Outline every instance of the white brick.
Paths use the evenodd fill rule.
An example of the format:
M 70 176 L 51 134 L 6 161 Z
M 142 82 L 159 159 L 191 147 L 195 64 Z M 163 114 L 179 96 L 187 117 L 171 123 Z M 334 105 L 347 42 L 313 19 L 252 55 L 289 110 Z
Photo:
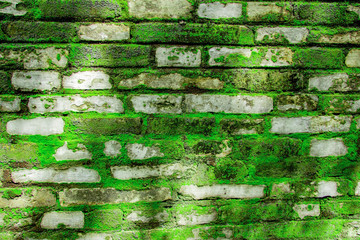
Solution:
M 147 223 L 153 220 L 153 221 L 155 220 L 159 222 L 165 222 L 169 215 L 166 211 L 159 212 L 155 215 L 153 215 L 147 214 L 141 211 L 134 211 L 126 217 L 126 220 L 134 222 L 140 222 Z
M 132 104 L 135 111 L 136 112 L 141 112 L 149 114 L 162 113 L 166 113 L 170 114 L 171 113 L 180 114 L 182 113 L 181 104 L 183 98 L 182 96 L 164 95 L 141 95 L 137 96 L 132 96 L 131 99 Z
M 63 88 L 68 89 L 79 89 L 86 90 L 107 89 L 111 89 L 112 87 L 111 83 L 110 82 L 110 76 L 102 71 L 84 71 L 82 72 L 73 73 L 73 74 L 69 76 L 64 76 L 63 81 Z
M 190 13 L 192 10 L 192 6 L 190 2 L 186 0 L 171 0 L 173 1 L 165 0 L 128 0 L 129 12 L 131 16 L 138 18 L 172 18 L 191 17 Z
M 147 147 L 143 144 L 133 143 L 135 144 L 128 144 L 126 145 L 127 153 L 130 159 L 133 160 L 142 160 L 151 158 L 156 157 L 163 157 L 164 155 L 165 154 L 161 153 L 160 148 L 155 146 Z
M 62 212 L 58 211 L 50 212 L 45 213 L 41 221 L 41 227 L 45 229 L 60 229 L 59 225 L 61 224 L 65 225 L 66 228 L 71 228 L 76 229 L 85 227 L 84 226 L 84 213 L 80 211 L 67 212 L 63 211 Z
M 0 112 L 16 112 L 20 111 L 21 108 L 20 107 L 21 100 L 20 97 L 10 98 L 12 99 L 1 98 L 0 96 Z
M 255 96 L 239 95 L 235 96 L 223 95 L 213 95 L 205 94 L 199 95 L 189 94 L 185 96 L 185 104 L 187 112 L 214 112 L 237 113 L 265 113 L 273 111 L 273 98 L 266 96 Z
M 156 58 L 157 66 L 160 67 L 199 67 L 201 63 L 201 51 L 200 49 L 183 46 L 178 46 L 176 47 L 158 47 L 156 50 Z
M 312 217 L 316 216 L 320 216 L 320 205 L 318 204 L 296 204 L 293 208 L 294 210 L 298 215 L 300 219 L 303 219 L 308 216 Z
M 11 121 L 7 122 L 7 132 L 11 135 L 43 135 L 45 136 L 57 134 L 62 134 L 64 131 L 64 127 L 65 123 L 62 118 L 57 118 L 53 117 L 45 118 L 39 117 L 32 119 L 18 119 Z
M 217 214 L 215 210 L 213 213 L 207 214 L 190 213 L 186 215 L 183 215 L 179 214 L 176 216 L 178 225 L 199 225 L 211 223 L 211 222 L 216 221 L 217 217 Z
M 121 144 L 117 141 L 111 140 L 106 142 L 105 143 L 104 154 L 107 156 L 111 157 L 115 157 L 121 154 L 120 150 L 122 149 Z
M 242 4 L 238 3 L 231 3 L 223 4 L 219 2 L 215 2 L 211 3 L 203 3 L 199 5 L 197 13 L 200 18 L 218 19 L 223 18 L 238 18 L 242 16 Z
M 58 170 L 53 168 L 22 170 L 15 171 L 11 173 L 12 180 L 17 183 L 34 182 L 60 183 L 87 183 L 100 182 L 101 179 L 97 171 L 92 169 L 88 169 L 83 167 L 72 167 L 65 170 Z
M 80 150 L 72 150 L 68 148 L 67 143 L 66 141 L 63 146 L 57 149 L 55 154 L 53 155 L 57 161 L 72 160 L 92 159 L 92 154 L 88 151 L 84 145 L 80 144 L 78 144 L 77 148 Z
M 333 139 L 322 140 L 316 139 L 312 139 L 311 143 L 310 152 L 310 156 L 319 157 L 338 156 L 342 156 L 347 154 L 348 153 L 348 149 L 341 138 L 337 138 Z
M 194 185 L 187 185 L 181 187 L 180 192 L 181 194 L 190 196 L 196 200 L 216 197 L 219 198 L 231 199 L 232 198 L 240 199 L 245 198 L 261 198 L 265 196 L 264 192 L 265 186 L 261 185 L 216 185 L 199 187 Z
M 360 183 L 359 181 L 355 189 L 355 194 L 356 196 L 360 196 Z
M 115 41 L 126 40 L 130 38 L 130 27 L 124 24 L 117 24 L 97 23 L 93 23 L 95 24 L 87 25 L 81 25 L 79 28 L 78 34 L 80 39 L 84 40 L 93 41 Z
M 11 81 L 15 89 L 23 91 L 46 90 L 58 90 L 61 86 L 61 82 L 60 75 L 58 72 L 52 71 L 31 71 L 27 72 L 19 71 L 15 71 L 12 76 L 12 77 Z
M 315 90 L 322 91 L 350 91 L 351 89 L 348 85 L 349 79 L 349 75 L 345 73 L 334 73 L 336 74 L 332 74 L 323 76 L 316 76 L 312 77 L 309 79 L 309 83 L 308 90 L 317 89 Z
M 247 5 L 247 12 L 248 20 L 251 21 L 264 21 L 264 17 L 268 15 L 275 15 L 279 16 L 277 21 L 282 21 L 287 18 L 291 18 L 291 11 L 293 10 L 290 10 L 291 4 L 289 3 L 281 3 L 285 6 L 280 6 L 278 2 L 248 2 Z
M 0 192 L 0 208 L 17 208 L 36 207 L 55 206 L 56 204 L 56 198 L 54 194 L 53 194 L 51 190 L 42 188 L 43 189 L 37 188 L 35 189 L 22 189 L 22 191 L 21 196 L 15 197 L 17 198 L 9 199 L 3 198 L 3 191 Z M 15 189 L 2 189 L 5 190 L 10 191 Z
M 306 42 L 306 39 L 310 31 L 306 28 L 302 27 L 295 28 L 297 27 L 263 27 L 265 28 L 260 28 L 256 30 L 256 41 L 260 41 L 259 42 L 263 41 L 265 37 L 267 37 L 266 41 L 277 42 L 281 41 L 286 40 L 290 43 L 294 44 Z
M 78 112 L 89 112 L 93 111 L 101 113 L 122 113 L 124 110 L 122 101 L 115 96 L 112 97 L 108 96 L 94 96 L 82 97 L 79 95 L 74 95 L 72 96 L 49 96 L 30 98 L 29 101 L 28 106 L 31 113 L 37 113 L 60 112 L 65 112 L 69 111 Z
M 25 70 L 26 69 L 45 69 L 57 67 L 60 68 L 65 68 L 67 65 L 68 61 L 67 59 L 68 51 L 64 49 L 58 49 L 54 47 L 48 47 L 50 48 L 39 49 L 35 49 L 34 51 L 25 53 L 23 61 Z
M 345 63 L 347 67 L 360 67 L 360 49 L 351 49 L 346 58 L 346 59 Z
M 154 177 L 164 177 L 175 176 L 179 178 L 184 175 L 187 170 L 190 169 L 190 166 L 184 166 L 179 163 L 173 164 L 165 164 L 154 166 L 136 166 L 132 167 L 126 166 L 119 166 L 111 167 L 111 171 L 114 178 L 122 180 L 136 179 Z
M 335 197 L 340 196 L 342 195 L 337 192 L 337 182 L 331 181 L 321 181 L 318 183 L 317 190 L 317 196 L 318 198 L 329 197 Z
M 2 2 L 9 3 L 10 3 L 10 5 L 6 7 L 0 9 L 0 13 L 7 14 L 15 16 L 22 16 L 26 14 L 28 12 L 25 10 L 20 10 L 17 8 L 17 4 L 21 3 L 24 0 L 2 0 Z

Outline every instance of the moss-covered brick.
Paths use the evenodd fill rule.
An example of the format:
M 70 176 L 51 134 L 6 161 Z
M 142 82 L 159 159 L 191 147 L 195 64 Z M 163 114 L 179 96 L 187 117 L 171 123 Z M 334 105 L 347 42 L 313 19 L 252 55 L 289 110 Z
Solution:
M 279 95 L 277 98 L 277 102 L 278 110 L 281 111 L 294 111 L 298 110 L 313 111 L 317 109 L 318 101 L 318 97 L 315 95 L 310 95 L 301 94 L 297 95 Z
M 323 216 L 326 217 L 343 217 L 343 218 L 355 216 L 359 216 L 360 214 L 360 202 L 357 200 L 340 200 L 336 201 L 330 200 L 321 204 L 321 211 Z
M 186 117 L 151 117 L 147 119 L 147 127 L 146 134 L 172 135 L 195 134 L 209 135 L 214 132 L 215 124 L 215 118 L 202 118 L 196 117 L 192 118 Z
M 126 133 L 135 134 L 140 134 L 142 126 L 142 118 L 129 118 L 123 117 L 125 118 L 76 118 L 72 120 L 72 124 L 75 128 L 74 133 L 85 134 L 108 135 L 124 134 Z
M 17 42 L 69 42 L 73 40 L 76 35 L 76 25 L 72 23 L 45 22 L 30 22 L 19 21 L 15 22 L 4 22 L 2 25 L 3 32 L 7 35 L 8 41 Z
M 342 49 L 330 48 L 321 48 L 316 47 L 310 48 L 296 49 L 293 56 L 294 64 L 300 67 L 307 68 L 343 68 L 345 61 L 345 57 L 343 53 Z
M 264 120 L 262 119 L 239 119 L 233 118 L 235 119 L 221 119 L 220 124 L 220 131 L 227 134 L 232 135 L 254 134 L 260 134 L 264 132 Z
M 158 23 L 143 23 L 135 25 L 131 35 L 136 42 L 140 42 L 183 43 L 206 44 L 233 44 L 254 45 L 254 35 L 251 29 L 244 26 L 225 25 L 205 24 L 182 24 L 178 23 L 174 24 Z
M 12 144 L 8 144 L 4 143 L 0 144 L 0 162 L 8 162 L 12 161 L 17 162 L 27 162 L 36 161 L 38 158 L 38 148 L 37 144 L 33 143 L 28 143 L 20 142 L 22 143 Z
M 85 224 L 84 229 L 94 230 L 117 229 L 121 229 L 124 223 L 123 222 L 123 212 L 119 209 L 98 209 L 89 212 L 85 214 Z
M 11 84 L 10 78 L 10 74 L 4 71 L 0 71 L 0 93 L 9 93 L 13 92 L 13 88 Z M 1 59 L 0 61 L 1 62 Z M 1 63 L 0 64 L 1 66 Z
M 360 111 L 360 96 L 358 95 L 340 95 L 336 96 L 328 95 L 323 97 L 323 102 L 322 107 L 324 111 L 331 113 L 359 113 Z
M 143 45 L 133 45 L 99 44 L 89 45 L 81 44 L 75 44 L 71 46 L 70 53 L 69 61 L 71 65 L 78 66 L 93 66 L 116 67 L 124 66 L 129 67 L 135 67 L 148 66 L 150 63 L 150 55 L 151 47 Z
M 360 41 L 360 30 L 359 28 L 349 27 L 332 27 L 318 26 L 314 26 L 309 28 L 310 31 L 307 40 L 309 43 L 313 43 L 336 44 L 358 44 Z

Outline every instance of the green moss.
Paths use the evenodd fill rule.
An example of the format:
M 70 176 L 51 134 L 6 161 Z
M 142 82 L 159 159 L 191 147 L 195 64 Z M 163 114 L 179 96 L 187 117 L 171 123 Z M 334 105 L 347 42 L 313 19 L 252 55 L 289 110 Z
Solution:
M 2 198 L 10 200 L 11 199 L 13 199 L 22 195 L 22 190 L 20 189 L 11 189 L 4 191 L 2 197 Z
M 296 49 L 293 58 L 294 63 L 300 67 L 309 68 L 322 68 L 326 69 L 337 68 L 342 68 L 345 61 L 345 57 L 341 49 L 319 48 L 311 48 L 307 49 Z

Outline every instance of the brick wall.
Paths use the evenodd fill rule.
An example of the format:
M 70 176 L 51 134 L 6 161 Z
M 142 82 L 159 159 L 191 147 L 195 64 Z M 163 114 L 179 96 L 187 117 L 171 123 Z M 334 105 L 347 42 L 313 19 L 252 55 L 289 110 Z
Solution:
M 84 240 L 153 239 L 360 239 L 360 163 L 359 159 L 360 97 L 360 4 L 355 2 L 276 1 L 152 0 L 0 0 L 0 59 L 0 239 L 80 239 Z

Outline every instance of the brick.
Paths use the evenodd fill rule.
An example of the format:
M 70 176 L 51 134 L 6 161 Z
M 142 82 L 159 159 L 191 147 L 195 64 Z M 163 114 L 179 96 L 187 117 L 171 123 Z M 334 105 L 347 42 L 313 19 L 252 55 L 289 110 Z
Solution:
M 210 57 L 208 63 L 211 66 L 238 67 L 272 67 L 289 66 L 293 65 L 293 53 L 291 49 L 283 47 L 273 48 L 266 48 L 262 47 L 254 48 L 238 48 L 218 47 L 214 47 L 208 50 Z
M 103 44 L 81 45 L 77 44 L 72 46 L 70 53 L 70 58 L 69 63 L 75 66 L 102 67 L 118 67 L 122 66 L 127 67 L 133 67 L 148 66 L 150 63 L 150 54 L 151 46 L 139 45 L 127 45 L 107 44 Z
M 115 41 L 128 40 L 130 37 L 130 29 L 128 25 L 122 24 L 118 24 L 96 23 L 92 23 L 94 24 L 84 25 L 80 25 L 78 33 L 78 35 L 81 40 L 94 41 Z
M 220 122 L 220 126 L 221 132 L 226 133 L 230 135 L 235 135 L 235 136 L 239 135 L 254 134 L 259 134 L 263 133 L 264 129 L 264 119 L 221 119 Z
M 42 183 L 93 183 L 100 182 L 101 179 L 97 171 L 89 169 L 82 167 L 72 167 L 65 170 L 59 170 L 52 168 L 37 169 L 25 170 L 17 170 L 12 172 L 11 175 L 13 182 L 18 183 L 25 183 L 29 182 Z
M 335 113 L 356 113 L 360 112 L 360 101 L 357 96 L 325 96 L 323 100 L 324 104 L 324 109 L 326 112 Z
M 247 17 L 248 21 L 253 22 L 285 22 L 290 20 L 293 18 L 292 13 L 292 7 L 290 3 L 285 3 L 265 2 L 248 2 L 247 5 Z
M 295 117 L 291 118 L 283 117 L 276 117 L 272 119 L 272 127 L 269 132 L 281 134 L 300 133 L 313 133 L 336 132 L 347 132 L 350 130 L 350 126 L 352 117 L 346 116 L 319 116 L 315 117 Z
M 216 210 L 212 208 L 208 209 L 202 209 L 204 208 L 197 209 L 195 208 L 191 211 L 187 210 L 186 212 L 182 214 L 178 213 L 176 214 L 177 224 L 181 226 L 185 226 L 198 225 L 208 224 L 216 221 L 218 216 Z M 198 210 L 200 211 L 195 211 Z
M 72 160 L 92 159 L 92 155 L 86 148 L 83 144 L 78 144 L 76 150 L 70 149 L 69 149 L 66 140 L 65 143 L 62 147 L 58 148 L 53 156 L 54 156 L 57 161 Z
M 136 223 L 136 224 L 141 223 L 146 223 L 148 224 L 155 223 L 159 224 L 160 223 L 169 221 L 169 215 L 167 211 L 159 211 L 160 209 L 159 210 L 151 211 L 132 211 L 126 218 L 128 221 Z
M 31 71 L 27 72 L 19 71 L 15 71 L 12 76 L 11 81 L 13 85 L 16 90 L 27 91 L 34 91 L 38 90 L 42 91 L 47 90 L 51 91 L 58 90 L 61 86 L 61 82 L 60 75 L 58 72 L 52 71 Z
M 40 224 L 41 228 L 48 229 L 60 229 L 59 225 L 64 225 L 66 229 L 67 228 L 76 229 L 85 227 L 84 226 L 84 213 L 80 211 L 74 211 L 70 212 L 62 211 L 52 211 L 54 212 L 49 212 L 45 213 L 42 219 Z
M 355 189 L 355 194 L 356 196 L 360 196 L 360 182 L 358 182 Z
M 49 117 L 47 118 L 38 117 L 33 119 L 19 119 L 13 120 L 8 122 L 6 127 L 8 134 L 13 135 L 40 135 L 47 136 L 57 134 L 62 134 L 64 131 L 64 127 L 65 123 L 62 118 Z
M 309 79 L 308 90 L 310 90 L 314 89 L 320 91 L 350 91 L 351 89 L 349 85 L 348 86 L 349 80 L 349 75 L 346 73 L 333 73 L 335 74 L 331 74 L 320 76 L 314 76 Z
M 200 24 L 188 23 L 184 25 L 180 24 L 164 23 L 139 23 L 141 24 L 136 24 L 132 33 L 132 38 L 139 42 L 171 43 L 172 42 L 176 43 L 195 44 L 233 44 L 238 45 L 242 44 L 249 45 L 254 45 L 254 35 L 251 29 L 245 26 L 225 25 L 221 24 L 215 25 Z
M 132 167 L 128 166 L 119 166 L 111 167 L 111 171 L 114 178 L 122 180 L 136 179 L 149 178 L 164 178 L 162 177 L 170 178 L 168 177 L 180 178 L 186 176 L 186 172 L 192 167 L 188 166 L 185 166 L 179 163 L 173 164 L 165 164 L 153 166 L 136 166 Z
M 343 156 L 348 153 L 348 149 L 341 138 L 336 138 L 334 139 L 325 139 L 327 140 L 313 139 L 311 140 L 310 155 L 310 156 L 317 157 L 339 156 Z
M 308 42 L 314 43 L 335 44 L 357 44 L 360 40 L 360 29 L 356 28 L 336 28 L 322 27 L 318 27 L 316 28 L 310 28 L 310 34 L 308 40 Z
M 10 98 L 6 97 L 4 98 L 0 96 L 0 112 L 18 112 L 22 109 L 20 107 L 21 99 L 18 97 L 12 97 Z
M 231 3 L 223 4 L 219 2 L 215 2 L 211 3 L 201 3 L 198 8 L 197 13 L 198 17 L 202 18 L 215 19 L 241 18 L 242 14 L 242 4 L 240 3 Z
M 148 202 L 153 202 L 170 200 L 172 199 L 170 189 L 166 188 L 159 188 L 147 190 L 137 191 L 120 191 L 113 188 L 83 188 L 85 189 L 77 188 L 73 188 L 71 189 L 65 189 L 59 193 L 60 202 L 61 206 L 91 205 L 117 204 L 124 202 L 128 202 L 132 203 L 141 201 Z
M 33 97 L 29 98 L 28 108 L 31 113 L 38 113 L 61 112 L 65 112 L 69 111 L 76 112 L 91 112 L 93 111 L 101 113 L 120 113 L 124 112 L 123 104 L 122 101 L 115 96 L 112 97 L 108 96 L 94 96 L 82 97 L 79 95 L 73 95 L 71 96 L 65 96 L 43 97 Z
M 291 96 L 287 95 L 279 95 L 277 99 L 277 106 L 279 111 L 292 111 L 296 110 L 309 111 L 313 111 L 317 109 L 319 98 L 315 95 L 307 95 L 304 94 L 300 95 L 295 95 Z
M 317 186 L 317 196 L 318 198 L 331 197 L 336 197 L 342 195 L 337 192 L 337 186 L 338 186 L 337 182 L 331 181 L 320 181 Z
M 342 68 L 345 61 L 345 57 L 343 53 L 342 49 L 328 48 L 322 48 L 315 47 L 309 48 L 299 49 L 295 50 L 293 58 L 294 64 L 300 67 L 307 68 L 322 68 L 326 69 L 337 68 Z
M 0 93 L 11 93 L 13 92 L 13 88 L 11 84 L 10 76 L 11 75 L 4 71 L 0 71 Z M 1 63 L 0 64 L 1 67 Z M 1 62 L 1 59 L 0 61 Z
M 256 30 L 256 41 L 262 43 L 282 43 L 287 42 L 291 44 L 296 44 L 303 43 L 307 41 L 307 36 L 309 35 L 309 31 L 307 28 L 303 27 L 263 27 Z
M 313 217 L 320 216 L 320 205 L 318 204 L 298 204 L 293 207 L 294 210 L 298 215 L 300 219 L 304 219 L 306 217 Z
M 34 143 L 22 142 L 21 143 L 13 144 L 8 144 L 4 143 L 0 144 L 0 162 L 30 162 L 34 161 L 38 159 L 38 145 Z
M 151 158 L 156 157 L 163 157 L 164 155 L 160 150 L 160 148 L 155 146 L 149 147 L 148 147 L 143 144 L 133 143 L 135 144 L 128 144 L 126 145 L 127 153 L 128 155 L 131 160 L 142 160 Z
M 237 113 L 267 113 L 273 111 L 273 101 L 271 97 L 265 96 L 254 96 L 240 95 L 236 96 L 222 95 L 210 95 L 206 94 L 198 95 L 189 94 L 185 96 L 185 104 L 187 112 L 214 112 Z
M 128 134 L 126 133 L 133 134 L 141 134 L 142 122 L 142 118 L 132 118 L 124 117 L 122 118 L 77 118 L 72 120 L 72 123 L 75 128 L 74 132 L 84 134 L 107 135 Z
M 118 209 L 98 209 L 85 213 L 85 224 L 84 228 L 88 230 L 94 230 L 115 229 L 121 229 L 124 223 L 124 215 L 122 210 Z M 88 239 L 104 239 L 102 238 L 93 238 L 89 237 Z
M 346 59 L 345 63 L 347 67 L 360 67 L 360 49 L 351 49 L 347 56 L 346 55 Z
M 3 14 L 17 16 L 22 16 L 26 14 L 28 12 L 25 10 L 21 9 L 21 10 L 17 8 L 18 3 L 20 7 L 22 0 L 2 0 L 2 2 L 7 3 L 9 3 L 5 5 L 5 7 L 0 8 L 0 14 Z
M 28 22 L 20 21 L 14 22 L 4 22 L 2 25 L 2 30 L 8 37 L 12 42 L 69 42 L 73 40 L 76 35 L 76 28 L 75 24 L 71 23 L 47 22 L 36 22 L 26 21 Z
M 38 188 L 30 189 L 17 189 L 9 188 L 7 189 L 3 189 L 0 193 L 0 208 L 20 208 L 37 207 L 56 206 L 56 197 L 51 190 L 43 188 L 42 189 Z
M 199 67 L 201 63 L 201 51 L 200 49 L 196 47 L 177 46 L 175 47 L 158 47 L 156 50 L 156 62 L 158 67 Z
M 64 76 L 63 79 L 63 88 L 68 89 L 94 90 L 103 89 L 111 89 L 112 87 L 111 83 L 110 82 L 110 76 L 104 72 L 102 71 L 84 71 L 82 72 L 78 72 L 74 73 L 69 76 Z
M 138 18 L 164 18 L 168 19 L 173 18 L 186 18 L 191 16 L 192 7 L 191 3 L 186 0 L 175 0 L 171 1 L 163 0 L 128 0 L 129 12 L 131 16 Z
M 166 95 L 139 95 L 137 96 L 132 96 L 131 95 L 130 100 L 135 111 L 136 112 L 141 112 L 149 114 L 160 113 L 174 114 L 178 114 L 182 113 L 181 104 L 183 98 L 182 96 Z
M 215 118 L 207 118 L 203 117 L 199 118 L 175 117 L 170 118 L 166 117 L 151 117 L 147 119 L 147 127 L 146 134 L 157 134 L 172 135 L 195 134 L 210 135 L 214 131 L 215 125 Z
M 119 142 L 114 140 L 110 140 L 110 141 L 105 142 L 104 154 L 109 157 L 118 157 L 116 156 L 121 155 L 121 151 L 120 153 L 121 148 L 122 148 L 120 143 Z
M 190 196 L 196 200 L 210 198 L 223 198 L 227 199 L 236 198 L 242 199 L 253 198 L 260 198 L 265 197 L 264 192 L 265 186 L 261 185 L 216 185 L 199 187 L 194 185 L 185 185 L 187 186 L 182 186 L 180 190 L 180 194 Z

